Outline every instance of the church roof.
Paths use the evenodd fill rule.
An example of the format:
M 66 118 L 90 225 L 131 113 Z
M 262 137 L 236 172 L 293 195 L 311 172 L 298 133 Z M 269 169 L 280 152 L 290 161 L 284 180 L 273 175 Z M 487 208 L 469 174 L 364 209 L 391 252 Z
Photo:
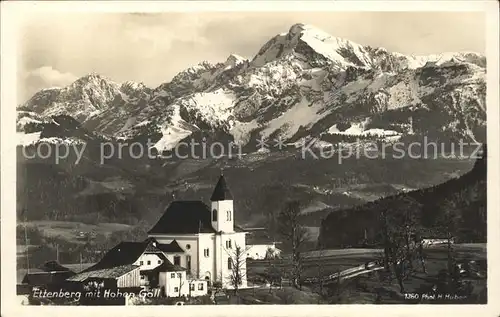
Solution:
M 217 183 L 210 200 L 213 201 L 230 200 L 234 199 L 226 183 L 225 179 L 223 175 L 221 175 Z
M 217 232 L 212 227 L 210 215 L 211 215 L 209 207 L 201 201 L 173 201 L 167 208 L 163 215 L 148 233 L 151 234 L 179 234 L 202 233 L 213 233 Z

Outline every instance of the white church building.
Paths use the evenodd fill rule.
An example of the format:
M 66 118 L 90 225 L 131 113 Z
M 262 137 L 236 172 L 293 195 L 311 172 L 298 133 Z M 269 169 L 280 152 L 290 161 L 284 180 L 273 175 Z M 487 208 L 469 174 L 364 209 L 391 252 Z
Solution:
M 164 252 L 165 256 L 175 265 L 185 268 L 191 278 L 206 280 L 209 285 L 215 282 L 221 282 L 224 288 L 232 288 L 231 277 L 234 271 L 235 263 L 240 263 L 238 266 L 241 273 L 241 282 L 239 288 L 247 288 L 246 269 L 246 232 L 234 225 L 234 212 L 233 197 L 226 183 L 225 178 L 221 175 L 212 194 L 210 207 L 201 201 L 175 201 L 170 204 L 162 216 L 148 233 L 149 239 L 156 241 L 156 247 Z M 236 256 L 236 247 L 241 249 L 241 256 Z

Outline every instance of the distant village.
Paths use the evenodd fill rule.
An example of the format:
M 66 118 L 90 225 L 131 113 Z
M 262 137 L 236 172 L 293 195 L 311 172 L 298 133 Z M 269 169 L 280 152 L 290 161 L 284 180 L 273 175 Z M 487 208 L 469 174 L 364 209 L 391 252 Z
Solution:
M 123 241 L 104 254 L 100 261 L 82 270 L 78 265 L 62 265 L 55 261 L 48 262 L 36 269 L 29 269 L 18 288 L 18 295 L 26 295 L 43 299 L 103 305 L 126 304 L 133 300 L 150 297 L 182 299 L 180 298 L 210 297 L 214 302 L 217 290 L 228 289 L 244 289 L 249 287 L 246 274 L 246 259 L 261 260 L 280 257 L 281 250 L 277 248 L 275 241 L 264 244 L 246 245 L 246 237 L 249 232 L 234 224 L 233 197 L 222 173 L 212 193 L 210 206 L 201 201 L 175 201 L 170 204 L 156 224 L 149 230 L 147 239 L 143 241 Z

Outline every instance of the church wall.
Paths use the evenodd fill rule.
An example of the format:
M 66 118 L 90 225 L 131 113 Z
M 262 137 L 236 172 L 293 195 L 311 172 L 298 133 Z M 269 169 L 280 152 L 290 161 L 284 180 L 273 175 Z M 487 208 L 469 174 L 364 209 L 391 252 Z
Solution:
M 215 252 L 214 257 L 215 255 L 214 261 L 215 269 L 214 267 L 215 274 L 215 278 L 214 280 L 220 281 L 222 280 L 222 276 L 220 273 L 222 269 L 223 262 L 223 257 L 225 253 L 224 249 L 222 235 L 218 234 L 216 234 L 214 240 L 214 246 Z
M 215 264 L 214 260 L 215 254 L 214 243 L 215 239 L 214 234 L 199 234 L 198 247 L 198 252 L 199 278 L 204 279 L 208 276 L 211 282 L 215 280 L 215 272 L 214 268 Z M 205 250 L 208 250 L 208 256 L 206 255 Z
M 185 259 L 186 255 L 183 253 L 164 253 L 164 254 L 167 258 L 172 264 L 175 264 L 174 258 L 177 256 L 181 257 L 180 258 L 180 266 L 185 268 L 187 269 L 185 265 L 186 265 L 186 261 Z

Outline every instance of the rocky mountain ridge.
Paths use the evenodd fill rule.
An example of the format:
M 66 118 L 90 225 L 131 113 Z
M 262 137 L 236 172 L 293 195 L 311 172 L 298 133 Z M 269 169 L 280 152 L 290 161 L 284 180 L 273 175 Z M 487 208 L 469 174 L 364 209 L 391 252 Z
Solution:
M 485 104 L 486 87 L 485 74 L 486 57 L 475 53 L 445 53 L 433 56 L 408 56 L 383 49 L 360 45 L 351 41 L 334 37 L 309 25 L 295 24 L 287 32 L 277 35 L 267 42 L 251 61 L 233 54 L 223 63 L 212 64 L 205 62 L 180 72 L 170 81 L 152 89 L 140 83 L 128 82 L 120 84 L 96 74 L 84 76 L 67 87 L 42 90 L 18 108 L 18 129 L 20 136 L 32 143 L 37 141 L 34 126 L 53 115 L 68 115 L 79 121 L 86 129 L 118 139 L 131 139 L 151 136 L 158 151 L 170 150 L 180 141 L 201 131 L 222 134 L 240 144 L 248 144 L 261 135 L 268 138 L 279 137 L 290 143 L 312 138 L 327 142 L 334 136 L 349 136 L 374 135 L 392 140 L 410 134 L 449 136 L 480 142 L 485 140 L 486 115 Z M 30 123 L 30 129 L 24 130 L 25 123 Z

